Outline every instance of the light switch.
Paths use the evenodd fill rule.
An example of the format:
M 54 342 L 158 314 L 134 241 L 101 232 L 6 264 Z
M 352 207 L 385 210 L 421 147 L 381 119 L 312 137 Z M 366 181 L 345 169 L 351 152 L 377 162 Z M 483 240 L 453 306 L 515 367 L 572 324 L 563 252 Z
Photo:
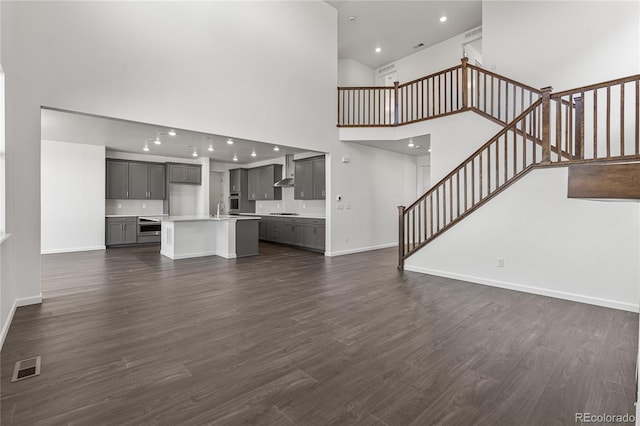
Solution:
M 339 210 L 344 210 L 344 204 L 340 203 L 337 203 L 336 205 L 336 209 Z
M 351 210 L 351 204 L 347 203 L 346 205 L 345 203 L 345 209 L 347 210 Z

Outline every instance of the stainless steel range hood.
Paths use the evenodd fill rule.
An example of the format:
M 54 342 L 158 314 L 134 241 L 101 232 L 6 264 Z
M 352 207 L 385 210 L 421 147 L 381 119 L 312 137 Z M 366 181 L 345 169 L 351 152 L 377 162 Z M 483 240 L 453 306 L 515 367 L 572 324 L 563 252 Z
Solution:
M 294 170 L 295 168 L 292 154 L 286 154 L 285 157 L 285 162 L 284 166 L 285 172 L 285 178 L 275 183 L 274 182 L 274 187 L 294 187 Z

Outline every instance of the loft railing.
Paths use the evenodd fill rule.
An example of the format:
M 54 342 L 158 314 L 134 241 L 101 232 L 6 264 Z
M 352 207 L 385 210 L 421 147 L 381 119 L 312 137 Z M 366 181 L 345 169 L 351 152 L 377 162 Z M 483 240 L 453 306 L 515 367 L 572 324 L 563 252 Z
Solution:
M 339 127 L 385 127 L 409 124 L 465 111 L 472 110 L 502 124 L 507 124 L 542 96 L 539 90 L 475 66 L 467 64 L 467 58 L 463 58 L 460 65 L 402 84 L 397 83 L 392 87 L 338 87 L 338 111 L 337 122 Z
M 552 149 L 551 162 L 582 162 L 616 160 L 632 160 L 640 158 L 640 75 L 627 77 L 557 93 L 551 95 L 550 116 L 550 142 Z M 558 148 L 567 155 L 557 157 Z
M 403 268 L 405 259 L 433 240 L 507 187 L 534 167 L 597 161 L 640 161 L 640 75 L 628 77 L 553 94 L 550 87 L 539 90 L 540 96 L 492 138 L 407 208 L 399 205 L 399 268 Z M 485 113 L 491 114 L 491 108 L 484 108 L 484 99 L 492 98 L 468 94 L 475 103 L 479 98 Z M 524 94 L 520 99 L 520 108 L 537 93 L 531 90 L 532 95 Z M 496 120 L 508 119 L 508 114 L 501 118 L 492 115 Z M 483 85 L 481 92 L 490 93 Z

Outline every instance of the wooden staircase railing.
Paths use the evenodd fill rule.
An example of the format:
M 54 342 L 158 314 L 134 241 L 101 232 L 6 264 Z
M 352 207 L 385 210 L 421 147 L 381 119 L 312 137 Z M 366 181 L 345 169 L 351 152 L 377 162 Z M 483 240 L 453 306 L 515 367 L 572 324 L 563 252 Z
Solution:
M 399 269 L 403 268 L 405 259 L 434 239 L 492 198 L 525 173 L 542 158 L 542 148 L 536 141 L 542 139 L 542 99 L 538 99 L 511 122 L 411 205 L 407 207 L 399 206 Z
M 541 90 L 539 98 L 533 102 L 499 132 L 446 176 L 408 207 L 399 206 L 399 269 L 403 268 L 406 259 L 506 188 L 534 167 L 593 162 L 611 162 L 640 161 L 640 75 L 623 78 L 553 94 L 550 87 Z M 484 108 L 484 99 L 492 98 L 469 93 L 472 108 L 476 108 L 479 101 L 486 114 L 491 108 Z M 535 97 L 535 91 L 530 91 L 531 95 L 524 92 L 520 99 L 520 108 Z M 497 121 L 509 118 L 498 113 Z
M 471 110 L 503 125 L 511 121 L 541 96 L 541 91 L 479 67 L 467 64 L 467 58 L 463 58 L 460 65 L 402 84 L 397 83 L 392 87 L 385 86 L 349 87 L 338 87 L 338 105 L 337 126 L 342 127 L 384 127 L 404 125 Z

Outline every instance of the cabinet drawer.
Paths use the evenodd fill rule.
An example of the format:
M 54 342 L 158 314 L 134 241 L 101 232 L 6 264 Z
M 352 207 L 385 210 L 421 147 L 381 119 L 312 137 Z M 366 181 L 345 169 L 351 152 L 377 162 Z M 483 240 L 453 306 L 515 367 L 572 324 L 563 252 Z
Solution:
M 325 219 L 305 218 L 307 219 L 304 219 L 306 224 L 315 225 L 320 225 L 324 226 L 325 223 Z
M 130 216 L 125 217 L 107 217 L 106 219 L 107 223 L 114 223 L 133 222 L 137 222 L 137 216 Z

